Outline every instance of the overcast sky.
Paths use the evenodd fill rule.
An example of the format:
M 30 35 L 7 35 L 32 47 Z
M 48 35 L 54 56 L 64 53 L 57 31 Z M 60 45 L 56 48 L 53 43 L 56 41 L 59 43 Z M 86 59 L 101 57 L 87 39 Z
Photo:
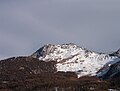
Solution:
M 86 48 L 92 50 L 100 52 L 111 52 L 117 50 L 120 46 L 120 0 L 0 0 L 0 59 L 8 57 L 16 56 L 21 55 L 29 55 L 45 44 L 56 44 L 73 43 Z

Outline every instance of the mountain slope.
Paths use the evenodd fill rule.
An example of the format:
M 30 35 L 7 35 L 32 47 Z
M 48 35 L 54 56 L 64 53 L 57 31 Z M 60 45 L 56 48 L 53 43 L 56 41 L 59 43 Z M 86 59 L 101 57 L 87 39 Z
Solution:
M 49 73 L 53 73 L 56 72 L 55 62 L 47 62 L 41 61 L 37 59 L 29 57 L 11 57 L 13 58 L 9 58 L 4 60 L 0 60 L 0 81 L 3 80 L 13 80 L 18 79 L 16 80 L 23 78 L 24 78 L 30 75 L 35 75 L 47 72 Z
M 104 79 L 110 79 L 115 78 L 120 76 L 120 58 L 116 58 L 116 59 L 113 60 L 115 61 L 111 61 L 104 65 L 104 66 L 99 72 L 98 70 L 97 76 Z
M 55 45 L 49 44 L 45 45 L 38 50 L 34 53 L 33 52 L 32 57 L 37 58 L 40 60 L 42 60 L 46 62 L 51 61 L 53 61 L 57 62 L 56 67 L 57 67 L 57 71 L 72 71 L 77 73 L 78 75 L 78 77 L 86 75 L 96 75 L 96 71 L 97 73 L 102 67 L 109 62 L 114 61 L 115 58 L 117 58 L 117 56 L 107 54 L 103 53 L 99 53 L 92 51 L 86 49 L 78 46 L 74 44 L 70 43 L 70 44 Z
M 114 79 L 109 82 L 110 81 L 105 81 L 98 78 L 94 76 L 86 76 L 78 78 L 77 79 L 77 75 L 73 72 L 56 72 L 56 68 L 55 66 L 56 62 L 45 62 L 41 60 L 35 58 L 29 57 L 14 57 L 3 60 L 0 60 L 0 91 L 56 91 L 56 89 L 60 91 L 64 91 L 62 90 L 69 91 L 108 91 L 108 89 L 112 87 L 113 88 L 119 89 L 119 82 L 118 77 L 115 82 Z M 114 73 L 114 70 L 116 66 L 113 66 L 113 71 L 107 73 Z M 118 68 L 119 70 L 119 66 L 117 66 Z M 111 85 L 113 86 L 110 86 Z
M 57 45 L 47 44 L 42 47 L 30 56 L 22 57 L 14 57 L 2 60 L 0 60 L 0 91 L 57 91 L 55 90 L 64 91 L 62 90 L 69 91 L 106 91 L 110 91 L 115 88 L 115 91 L 119 91 L 120 89 L 120 81 L 119 83 L 120 77 L 120 61 L 119 50 L 111 54 L 99 53 L 85 49 L 74 44 L 69 44 Z M 92 76 L 95 75 L 97 76 Z M 98 79 L 101 78 L 103 79 Z M 106 79 L 108 80 L 103 80 Z

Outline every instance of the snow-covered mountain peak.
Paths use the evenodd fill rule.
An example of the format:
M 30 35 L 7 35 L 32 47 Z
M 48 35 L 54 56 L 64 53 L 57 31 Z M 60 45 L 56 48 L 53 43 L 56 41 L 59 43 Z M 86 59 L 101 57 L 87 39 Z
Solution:
M 57 64 L 56 65 L 58 71 L 72 71 L 77 73 L 79 75 L 77 76 L 92 75 L 96 75 L 96 72 L 100 70 L 105 64 L 112 60 L 112 61 L 117 57 L 113 56 L 108 55 L 110 54 L 100 53 L 88 50 L 86 48 L 80 47 L 72 43 L 68 43 L 70 44 L 55 45 L 49 44 L 45 45 L 38 50 L 34 53 L 33 53 L 32 57 L 39 58 L 39 60 L 42 60 L 47 62 L 48 61 L 56 61 Z
M 79 55 L 82 57 L 89 58 L 99 59 L 103 60 L 110 57 L 108 56 L 110 55 L 103 53 L 99 53 L 88 50 L 82 47 L 80 47 L 72 43 L 68 43 L 70 44 L 55 45 L 49 44 L 45 45 L 35 52 L 32 56 L 36 58 L 39 58 L 40 60 L 44 60 L 44 61 L 48 59 L 50 60 L 54 60 L 52 61 L 56 60 L 59 61 L 59 60 L 68 58 L 72 56 Z
M 32 56 L 36 58 L 43 57 L 45 57 L 47 55 L 55 54 L 55 53 L 59 54 L 63 54 L 66 50 L 67 53 L 69 51 L 70 53 L 70 51 L 78 49 L 78 46 L 72 43 L 68 43 L 70 44 L 55 45 L 51 44 L 47 44 L 42 47 L 35 52 Z M 80 47 L 79 48 L 80 50 Z M 66 54 L 66 53 L 65 52 L 65 54 Z

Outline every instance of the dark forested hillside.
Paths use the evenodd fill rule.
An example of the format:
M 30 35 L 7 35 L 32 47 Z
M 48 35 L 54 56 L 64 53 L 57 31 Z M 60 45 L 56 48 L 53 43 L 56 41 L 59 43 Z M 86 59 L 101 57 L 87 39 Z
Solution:
M 115 80 L 104 81 L 96 77 L 88 76 L 86 76 L 79 78 L 78 79 L 76 73 L 72 72 L 57 72 L 56 69 L 56 63 L 51 61 L 49 62 L 47 62 L 41 61 L 35 58 L 29 57 L 14 57 L 12 58 L 11 58 L 3 60 L 0 61 L 0 91 L 108 91 L 109 88 L 119 88 L 119 82 L 117 79 L 120 79 L 120 78 L 116 78 Z M 117 82 L 118 84 L 116 84 Z

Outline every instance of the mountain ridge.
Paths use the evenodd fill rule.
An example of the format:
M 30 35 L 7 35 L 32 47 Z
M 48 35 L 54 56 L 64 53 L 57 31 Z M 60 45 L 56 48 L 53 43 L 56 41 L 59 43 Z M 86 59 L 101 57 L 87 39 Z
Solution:
M 118 91 L 120 90 L 120 81 L 119 83 L 120 77 L 120 64 L 119 51 L 114 52 L 110 54 L 94 52 L 94 51 L 87 50 L 86 48 L 80 47 L 74 44 L 67 44 L 57 45 L 47 44 L 42 47 L 31 55 L 30 56 L 26 56 L 14 57 L 2 60 L 0 60 L 0 91 L 57 91 L 55 90 L 62 91 L 109 91 L 113 90 Z
M 39 49 L 34 53 L 30 56 L 40 59 L 38 60 L 49 61 L 55 61 L 57 62 L 56 67 L 57 67 L 57 71 L 66 71 L 64 72 L 69 71 L 76 72 L 78 75 L 78 77 L 88 75 L 97 75 L 96 73 L 109 62 L 114 60 L 114 59 L 118 58 L 117 55 L 108 54 L 104 53 L 99 53 L 94 51 L 88 50 L 87 49 L 76 45 L 72 43 L 68 43 L 70 44 L 55 45 L 49 44 L 45 45 Z M 101 73 L 102 75 L 102 72 Z

